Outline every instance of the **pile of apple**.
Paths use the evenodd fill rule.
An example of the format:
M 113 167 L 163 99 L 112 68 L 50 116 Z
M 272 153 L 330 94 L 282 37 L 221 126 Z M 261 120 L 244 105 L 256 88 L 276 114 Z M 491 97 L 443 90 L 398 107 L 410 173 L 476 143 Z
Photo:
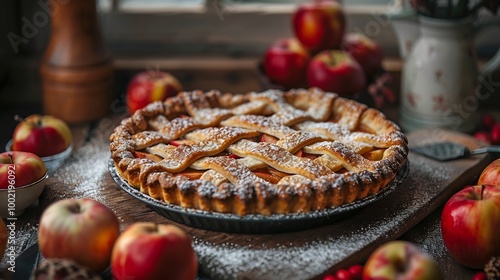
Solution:
M 55 260 L 69 260 L 94 273 L 100 273 L 110 266 L 114 279 L 195 279 L 197 275 L 197 256 L 192 246 L 190 237 L 179 227 L 172 225 L 149 223 L 133 223 L 120 234 L 120 225 L 117 217 L 113 211 L 103 204 L 91 199 L 64 199 L 51 204 L 42 214 L 39 225 L 38 240 L 41 252 L 48 261 Z
M 354 96 L 366 89 L 367 83 L 382 66 L 383 52 L 378 44 L 362 34 L 352 33 L 345 34 L 346 18 L 341 4 L 334 0 L 317 0 L 300 4 L 294 13 L 292 19 L 294 38 L 281 39 L 272 44 L 265 54 L 263 61 L 264 72 L 272 83 L 279 85 L 287 89 L 305 87 L 315 87 L 344 96 Z
M 6 189 L 8 185 L 9 169 L 15 170 L 17 175 L 15 179 L 15 187 L 20 187 L 25 186 L 38 180 L 46 174 L 46 168 L 42 157 L 52 156 L 67 150 L 72 142 L 72 137 L 71 130 L 65 122 L 59 119 L 49 115 L 44 115 L 34 114 L 23 119 L 17 116 L 15 117 L 19 122 L 13 133 L 11 151 L 5 152 L 0 154 L 0 189 Z
M 46 166 L 46 162 L 51 160 L 50 156 L 58 154 L 66 150 L 70 147 L 72 140 L 71 130 L 65 122 L 52 116 L 34 114 L 24 119 L 16 116 L 19 123 L 14 130 L 12 140 L 12 145 L 7 148 L 7 152 L 0 153 L 0 191 L 6 191 L 10 188 L 33 187 L 35 182 L 42 180 L 51 166 Z M 27 203 L 38 199 L 39 192 L 24 189 L 22 193 L 17 193 L 16 213 L 22 213 Z M 6 202 L 2 202 L 5 209 L 7 211 Z

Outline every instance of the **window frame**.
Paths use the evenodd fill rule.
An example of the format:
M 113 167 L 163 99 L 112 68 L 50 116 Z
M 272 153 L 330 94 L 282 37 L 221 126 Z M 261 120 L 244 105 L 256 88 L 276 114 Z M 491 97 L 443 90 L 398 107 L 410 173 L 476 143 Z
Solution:
M 103 35 L 112 52 L 119 57 L 220 56 L 236 57 L 261 56 L 273 41 L 278 39 L 293 36 L 290 20 L 297 4 L 236 4 L 224 5 L 229 0 L 206 0 L 203 6 L 193 7 L 176 7 L 168 6 L 162 9 L 132 9 L 118 5 L 120 0 L 109 0 L 110 4 L 107 10 L 100 10 Z M 398 41 L 389 20 L 386 15 L 402 8 L 404 1 L 395 0 L 393 6 L 375 5 L 344 6 L 347 19 L 346 32 L 356 32 L 365 34 L 381 45 L 387 57 L 399 57 Z M 492 56 L 495 52 L 495 46 L 500 45 L 500 29 L 484 32 L 477 41 L 480 56 Z M 489 13 L 481 16 L 492 17 Z

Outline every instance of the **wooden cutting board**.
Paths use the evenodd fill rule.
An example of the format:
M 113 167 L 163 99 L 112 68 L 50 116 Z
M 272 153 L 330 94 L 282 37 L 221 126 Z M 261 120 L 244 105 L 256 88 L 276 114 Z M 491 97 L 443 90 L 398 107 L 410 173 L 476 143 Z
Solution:
M 322 227 L 296 232 L 277 234 L 253 235 L 223 233 L 196 229 L 175 223 L 155 213 L 143 203 L 131 197 L 118 187 L 109 174 L 107 166 L 110 155 L 108 137 L 121 118 L 117 117 L 112 119 L 105 119 L 97 125 L 90 137 L 78 144 L 72 156 L 63 167 L 52 176 L 41 200 L 42 209 L 57 199 L 89 197 L 104 203 L 116 212 L 123 228 L 137 221 L 149 221 L 161 223 L 173 223 L 183 228 L 192 236 L 194 247 L 198 255 L 201 273 L 212 279 L 303 279 L 318 278 L 323 274 L 356 263 L 361 263 L 378 246 L 390 240 L 396 239 L 442 204 L 454 193 L 473 180 L 490 161 L 486 154 L 444 163 L 435 161 L 413 153 L 409 155 L 410 171 L 403 183 L 394 191 L 382 199 L 356 212 L 347 218 Z M 410 145 L 432 141 L 448 139 L 465 144 L 471 148 L 475 148 L 479 145 L 471 138 L 464 135 L 442 130 L 430 130 L 409 134 Z

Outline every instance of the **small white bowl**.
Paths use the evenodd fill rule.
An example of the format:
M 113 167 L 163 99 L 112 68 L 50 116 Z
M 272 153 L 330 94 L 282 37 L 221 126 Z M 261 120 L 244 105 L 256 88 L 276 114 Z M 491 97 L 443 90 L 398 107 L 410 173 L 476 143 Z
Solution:
M 9 192 L 9 190 L 5 189 L 0 189 L 0 217 L 4 218 L 15 217 L 20 215 L 30 206 L 37 201 L 43 191 L 46 184 L 46 180 L 48 176 L 47 172 L 44 176 L 35 182 L 24 186 L 17 187 L 13 190 Z
M 49 156 L 43 157 L 41 157 L 41 158 L 45 165 L 47 169 L 49 174 L 53 174 L 64 162 L 71 154 L 73 145 L 71 144 L 67 149 L 57 154 Z M 12 138 L 6 145 L 5 150 L 7 151 L 11 151 L 12 143 Z

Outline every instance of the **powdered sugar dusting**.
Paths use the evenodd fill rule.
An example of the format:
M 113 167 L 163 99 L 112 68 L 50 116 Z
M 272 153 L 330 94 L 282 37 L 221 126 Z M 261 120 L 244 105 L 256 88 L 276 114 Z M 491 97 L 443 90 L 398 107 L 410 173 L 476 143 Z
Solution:
M 55 173 L 51 187 L 56 194 L 60 194 L 60 199 L 69 198 L 84 198 L 89 197 L 102 202 L 102 198 L 101 189 L 105 186 L 104 177 L 108 175 L 107 168 L 108 161 L 110 156 L 109 146 L 102 143 L 109 143 L 109 136 L 112 127 L 115 127 L 111 123 L 102 121 L 98 127 L 94 131 L 90 141 L 82 144 L 70 157 Z M 70 196 L 62 193 L 68 194 L 67 190 L 69 187 L 72 191 Z
M 205 157 L 193 163 L 192 165 L 194 168 L 207 169 L 211 169 L 225 174 L 225 176 L 229 181 L 235 185 L 247 186 L 252 184 L 254 182 L 259 182 L 263 183 L 264 181 L 251 172 L 249 168 L 242 164 L 239 164 L 238 160 L 223 156 L 217 157 Z
M 214 279 L 308 279 L 313 278 L 347 257 L 358 252 L 363 247 L 380 240 L 390 240 L 396 230 L 404 225 L 419 223 L 414 214 L 424 210 L 435 197 L 437 192 L 447 185 L 453 170 L 439 163 L 434 164 L 420 157 L 413 157 L 411 167 L 412 171 L 403 183 L 401 187 L 396 189 L 392 194 L 377 203 L 385 206 L 383 213 L 373 213 L 372 206 L 368 206 L 359 213 L 345 220 L 336 222 L 327 236 L 321 236 L 312 232 L 302 245 L 277 243 L 272 246 L 260 245 L 245 246 L 229 243 L 216 244 L 207 242 L 202 239 L 194 238 L 194 247 L 198 255 L 202 271 Z M 437 244 L 439 236 L 432 230 L 428 236 L 421 239 L 423 244 L 430 244 L 427 238 L 433 238 Z M 427 250 L 431 253 L 437 253 L 444 252 L 443 248 L 427 246 Z M 407 197 L 403 200 L 391 199 L 391 196 L 398 197 Z
M 283 125 L 281 121 L 263 116 L 257 115 L 239 115 L 230 118 L 220 123 L 223 126 L 232 126 L 241 127 L 249 129 L 257 130 L 264 133 L 272 135 L 279 138 L 285 137 L 287 135 L 294 132 L 294 130 L 288 127 Z
M 265 163 L 285 173 L 299 174 L 311 179 L 330 174 L 333 172 L 330 169 L 313 161 L 303 158 L 294 156 L 286 150 L 278 146 L 265 142 L 256 143 L 248 140 L 240 140 L 228 148 L 228 150 L 237 155 L 252 157 Z
M 392 215 L 382 218 L 382 220 L 369 222 L 355 229 L 349 234 L 339 236 L 334 234 L 323 240 L 311 240 L 298 247 L 291 244 L 277 244 L 272 248 L 261 247 L 257 248 L 251 248 L 228 243 L 215 246 L 209 243 L 199 240 L 195 240 L 194 247 L 199 256 L 199 260 L 205 273 L 209 274 L 212 279 L 309 279 L 324 272 L 328 268 L 350 255 L 356 253 L 359 248 L 376 240 L 379 236 L 388 235 L 393 228 L 401 225 L 409 216 L 409 210 L 401 215 Z
M 412 241 L 424 251 L 432 256 L 436 256 L 441 257 L 447 254 L 447 248 L 446 248 L 442 238 L 441 229 L 440 219 L 436 219 L 436 221 L 430 225 L 422 235 L 419 235 L 417 239 Z

